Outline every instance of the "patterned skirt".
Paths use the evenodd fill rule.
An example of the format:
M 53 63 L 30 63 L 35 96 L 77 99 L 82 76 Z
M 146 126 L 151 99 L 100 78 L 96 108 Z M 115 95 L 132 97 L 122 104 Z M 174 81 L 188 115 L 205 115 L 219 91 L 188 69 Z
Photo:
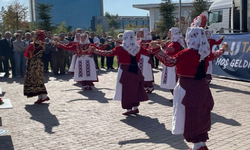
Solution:
M 143 77 L 140 70 L 139 69 L 137 74 L 132 73 L 128 71 L 129 65 L 123 65 L 121 64 L 118 70 L 118 74 L 116 88 L 114 98 L 114 100 L 122 101 L 122 105 L 123 109 L 131 109 L 132 106 L 138 106 L 140 102 L 148 100 L 148 97 L 143 87 Z
M 28 58 L 27 64 L 26 71 L 24 79 L 24 95 L 28 97 L 31 97 L 43 94 L 47 94 L 47 91 L 44 84 L 44 74 L 43 69 L 44 71 L 44 66 L 42 60 L 38 58 L 30 58 L 29 60 Z
M 205 78 L 199 80 L 192 78 L 180 77 L 176 87 L 175 86 L 174 93 L 173 119 L 172 134 L 184 134 L 184 138 L 189 142 L 194 142 L 194 143 L 202 141 L 206 141 L 208 138 L 207 132 L 211 129 L 211 111 L 213 108 L 214 103 L 212 95 L 208 85 Z

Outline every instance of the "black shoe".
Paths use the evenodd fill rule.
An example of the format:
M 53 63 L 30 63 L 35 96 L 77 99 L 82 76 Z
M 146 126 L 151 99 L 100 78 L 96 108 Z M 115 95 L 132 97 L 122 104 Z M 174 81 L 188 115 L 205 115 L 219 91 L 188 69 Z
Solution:
M 105 69 L 105 67 L 103 65 L 101 68 Z
M 111 67 L 111 69 L 116 69 L 112 67 Z

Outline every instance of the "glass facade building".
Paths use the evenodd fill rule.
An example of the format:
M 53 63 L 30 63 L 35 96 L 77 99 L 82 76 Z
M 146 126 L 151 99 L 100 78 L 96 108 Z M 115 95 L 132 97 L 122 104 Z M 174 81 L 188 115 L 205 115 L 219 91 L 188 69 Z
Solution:
M 128 24 L 134 24 L 135 26 L 140 28 L 145 27 L 147 28 L 149 25 L 149 17 L 147 16 L 119 16 L 117 19 L 118 24 L 119 22 L 119 29 L 125 29 Z
M 53 5 L 51 12 L 52 19 L 52 23 L 53 25 L 62 24 L 60 23 L 64 21 L 66 22 L 66 26 L 71 26 L 74 28 L 72 29 L 81 28 L 84 30 L 88 30 L 91 26 L 91 21 L 93 16 L 103 16 L 103 0 L 92 0 L 88 1 L 82 0 L 30 0 L 30 5 L 31 21 L 35 21 L 33 22 L 39 21 L 37 16 L 38 12 L 36 11 L 36 7 L 38 3 L 49 4 Z

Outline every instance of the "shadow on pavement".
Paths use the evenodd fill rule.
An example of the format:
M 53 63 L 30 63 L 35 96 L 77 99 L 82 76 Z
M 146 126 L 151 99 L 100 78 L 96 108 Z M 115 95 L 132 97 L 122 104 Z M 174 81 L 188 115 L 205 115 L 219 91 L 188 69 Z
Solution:
M 169 101 L 170 100 L 156 93 L 150 93 L 152 94 L 148 94 L 148 96 L 151 101 L 150 103 L 149 101 L 149 104 L 153 104 L 157 103 L 165 106 L 169 106 L 172 107 L 173 105 L 173 103 Z
M 147 139 L 140 139 L 142 138 L 136 139 L 136 135 L 134 140 L 119 141 L 119 145 L 131 144 L 138 143 L 158 143 L 167 144 L 176 149 L 187 149 L 189 148 L 185 142 L 184 143 L 184 139 L 182 135 L 172 135 L 171 131 L 166 129 L 164 124 L 160 123 L 157 118 L 153 118 L 155 119 L 145 116 L 138 115 L 134 116 L 129 116 L 125 119 L 121 120 L 123 122 L 145 133 L 149 138 Z
M 14 150 L 14 148 L 11 136 L 9 135 L 5 136 L 0 136 L 0 142 L 1 140 L 0 145 L 0 150 Z
M 2 92 L 2 94 L 0 94 L 0 97 L 5 97 L 3 96 L 7 93 L 6 92 Z
M 31 118 L 30 119 L 34 120 L 43 124 L 45 129 L 45 133 L 46 132 L 50 134 L 53 134 L 52 128 L 59 125 L 59 122 L 55 115 L 51 114 L 51 113 L 48 108 L 49 106 L 49 104 L 37 104 L 33 105 L 25 105 L 25 110 L 31 114 Z
M 170 90 L 166 89 L 160 87 L 160 85 L 154 83 L 153 86 L 154 84 L 154 89 L 157 90 L 158 90 L 168 93 L 168 91 L 171 95 Z M 152 92 L 155 93 L 155 91 Z
M 233 126 L 241 126 L 241 124 L 235 120 L 234 119 L 230 119 L 226 118 L 223 116 L 221 116 L 212 112 L 211 115 L 211 123 L 212 125 L 216 123 L 221 123 Z
M 226 91 L 240 93 L 246 94 L 250 95 L 250 92 L 248 91 L 244 91 L 234 88 L 223 86 L 214 84 L 210 84 L 209 86 L 210 88 L 219 89 L 219 90 L 215 92 L 221 92 Z
M 55 75 L 52 73 L 48 73 L 46 74 L 45 75 L 45 83 L 46 83 L 51 80 L 50 78 L 52 77 L 52 80 L 53 80 L 54 77 L 55 79 L 54 80 L 58 80 L 56 81 L 62 82 L 69 81 L 71 78 L 72 80 L 74 75 L 70 73 L 61 75 L 59 74 L 60 75 Z
M 99 89 L 93 88 L 93 90 L 89 90 L 83 91 L 83 90 L 76 92 L 86 97 L 88 98 L 86 99 L 77 99 L 68 101 L 68 103 L 76 101 L 87 100 L 95 100 L 99 102 L 100 103 L 109 103 L 109 100 L 114 100 L 111 98 L 109 99 L 105 97 L 106 93 L 102 92 L 102 89 L 112 90 L 113 89 L 105 88 L 97 88 Z M 75 90 L 74 88 L 73 90 Z M 69 89 L 68 91 L 70 91 Z
M 0 116 L 0 126 L 2 126 L 2 120 Z
M 107 73 L 112 72 L 110 71 L 109 71 L 105 69 L 106 70 L 102 69 L 98 69 L 97 71 L 97 75 L 100 76 L 102 76 L 104 74 L 109 74 Z M 117 70 L 115 69 L 113 70 L 112 71 L 113 72 L 117 72 Z

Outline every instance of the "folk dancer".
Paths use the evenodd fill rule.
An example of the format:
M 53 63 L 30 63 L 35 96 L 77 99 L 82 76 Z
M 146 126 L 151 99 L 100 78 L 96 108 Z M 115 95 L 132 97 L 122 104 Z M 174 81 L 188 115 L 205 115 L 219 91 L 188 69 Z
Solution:
M 217 58 L 225 52 L 225 50 L 228 50 L 228 46 L 226 43 L 224 47 L 210 54 L 210 49 L 208 41 L 205 34 L 205 29 L 198 27 L 187 28 L 186 38 L 187 48 L 179 52 L 173 57 L 164 54 L 160 49 L 152 51 L 159 60 L 167 66 L 171 67 L 176 65 L 176 71 L 179 77 L 178 82 L 174 90 L 173 110 L 172 134 L 183 134 L 185 139 L 189 142 L 191 142 L 195 145 L 189 150 L 208 150 L 205 142 L 209 139 L 208 132 L 211 128 L 211 111 L 213 107 L 214 103 L 212 95 L 208 85 L 206 81 L 206 71 L 208 66 L 209 60 L 213 60 Z M 151 47 L 156 49 L 155 43 L 152 43 Z
M 75 67 L 77 55 L 73 52 L 71 53 L 73 53 L 70 66 L 68 72 L 72 73 L 73 74 L 75 70 Z M 74 41 L 69 43 L 68 45 L 73 45 L 80 42 L 81 38 L 80 37 L 81 33 L 76 33 L 74 39 Z
M 206 30 L 206 34 L 210 47 L 210 51 L 212 54 L 212 49 L 214 45 L 220 45 L 222 42 L 224 38 L 224 36 L 221 36 L 219 40 L 217 42 L 216 40 L 212 38 L 212 32 L 208 30 Z M 210 83 L 212 79 L 212 75 L 211 77 L 212 71 L 212 65 L 213 65 L 212 61 L 209 61 L 209 64 L 206 75 L 207 82 Z
M 169 37 L 171 39 L 169 43 L 167 40 L 167 44 L 164 44 L 162 48 L 165 54 L 172 57 L 184 48 L 185 48 L 185 43 L 182 36 L 182 33 L 181 33 L 179 28 L 174 27 L 170 29 L 168 33 L 168 39 Z M 176 70 L 176 68 L 175 66 L 171 67 L 168 67 L 163 64 L 163 68 L 160 87 L 167 89 L 169 89 L 173 96 L 173 90 L 176 85 L 177 81 L 178 81 L 178 77 L 175 70 Z M 174 100 L 172 99 L 168 100 L 171 102 Z
M 48 94 L 46 88 L 44 84 L 44 65 L 41 59 L 42 56 L 45 49 L 45 32 L 42 30 L 37 30 L 34 35 L 34 42 L 29 45 L 24 54 L 24 55 L 27 59 L 26 70 L 24 78 L 24 95 L 28 97 L 38 96 L 38 98 L 35 104 L 39 104 L 46 101 L 50 100 L 50 98 L 46 95 Z
M 82 89 L 85 90 L 92 90 L 94 85 L 93 82 L 98 82 L 98 79 L 95 67 L 95 63 L 92 57 L 91 58 L 92 53 L 87 50 L 92 47 L 95 47 L 99 49 L 103 49 L 106 48 L 106 45 L 103 45 L 103 46 L 99 48 L 95 45 L 90 43 L 89 39 L 87 34 L 81 34 L 81 38 L 80 43 L 76 43 L 72 45 L 64 45 L 57 42 L 56 45 L 58 47 L 66 50 L 75 52 L 77 56 L 76 55 L 76 60 L 74 74 L 74 80 L 82 85 Z
M 128 30 L 127 29 L 124 33 L 122 45 L 116 47 L 112 50 L 108 51 L 94 50 L 94 53 L 104 56 L 117 56 L 118 61 L 120 65 L 118 71 L 116 89 L 115 88 L 114 100 L 117 100 L 121 101 L 122 107 L 123 109 L 127 109 L 127 111 L 121 114 L 126 115 L 135 114 L 139 113 L 139 111 L 138 107 L 140 104 L 140 102 L 148 100 L 148 97 L 143 87 L 144 78 L 142 74 L 140 69 L 138 67 L 138 63 L 141 55 L 147 55 L 150 53 L 149 52 L 142 48 L 137 41 L 134 31 Z
M 141 55 L 140 58 L 139 63 L 138 61 L 139 68 L 141 71 L 144 77 L 144 88 L 147 93 L 152 93 L 152 92 L 154 89 L 153 84 L 154 80 L 152 67 L 153 65 L 153 63 L 151 59 L 150 54 L 146 54 L 148 55 Z M 147 28 L 142 28 L 140 31 L 141 38 L 140 38 L 139 42 L 140 46 L 144 48 L 145 49 L 149 49 L 150 45 L 149 44 L 152 40 L 151 34 Z

